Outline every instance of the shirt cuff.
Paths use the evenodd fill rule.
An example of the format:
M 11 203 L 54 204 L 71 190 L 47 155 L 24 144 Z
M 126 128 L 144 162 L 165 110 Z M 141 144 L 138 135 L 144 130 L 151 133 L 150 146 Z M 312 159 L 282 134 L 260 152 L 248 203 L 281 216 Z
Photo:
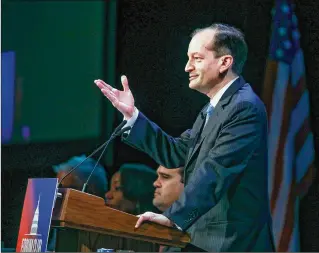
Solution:
M 127 122 L 123 127 L 122 129 L 126 127 L 130 127 L 129 126 L 132 128 L 138 117 L 139 111 L 135 106 L 133 116 L 131 118 L 127 119 L 124 117 L 125 118 L 122 120 L 127 120 Z M 125 134 L 129 134 L 130 132 L 130 130 L 129 130 L 125 132 Z
M 180 227 L 175 223 L 173 223 L 173 227 L 179 229 L 177 230 L 183 231 L 181 227 Z

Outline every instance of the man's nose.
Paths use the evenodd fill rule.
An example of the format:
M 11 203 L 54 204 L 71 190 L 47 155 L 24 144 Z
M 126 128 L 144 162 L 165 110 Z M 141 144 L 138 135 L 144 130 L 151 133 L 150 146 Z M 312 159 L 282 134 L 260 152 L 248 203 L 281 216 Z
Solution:
M 111 191 L 108 191 L 105 195 L 106 199 L 108 199 L 108 200 L 113 198 L 113 193 L 112 195 Z
M 185 72 L 189 72 L 193 70 L 194 68 L 192 64 L 191 64 L 189 60 L 186 64 L 185 68 Z
M 159 188 L 161 185 L 159 179 L 157 179 L 153 184 L 153 185 L 155 188 Z

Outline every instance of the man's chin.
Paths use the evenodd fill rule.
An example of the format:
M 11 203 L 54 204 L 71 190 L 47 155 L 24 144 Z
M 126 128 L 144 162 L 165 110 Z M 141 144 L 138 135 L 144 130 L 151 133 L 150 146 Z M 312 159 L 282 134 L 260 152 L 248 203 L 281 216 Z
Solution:
M 194 79 L 193 81 L 190 81 L 189 84 L 189 88 L 194 90 L 198 90 L 198 81 L 197 83 Z
M 164 212 L 166 210 L 161 203 L 155 202 L 153 200 L 153 205 L 159 210 L 162 212 Z
M 156 199 L 153 199 L 153 202 L 152 202 L 154 206 L 158 208 L 158 206 L 161 206 L 161 201 Z

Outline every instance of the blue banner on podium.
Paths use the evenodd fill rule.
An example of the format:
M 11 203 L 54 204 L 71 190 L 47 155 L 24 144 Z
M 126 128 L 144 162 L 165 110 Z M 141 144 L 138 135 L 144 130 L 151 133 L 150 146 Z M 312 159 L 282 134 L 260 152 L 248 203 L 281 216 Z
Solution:
M 57 193 L 58 179 L 56 178 L 40 178 L 38 179 L 29 179 L 23 207 L 17 244 L 16 248 L 16 252 L 46 252 L 47 248 L 48 238 L 53 210 Z

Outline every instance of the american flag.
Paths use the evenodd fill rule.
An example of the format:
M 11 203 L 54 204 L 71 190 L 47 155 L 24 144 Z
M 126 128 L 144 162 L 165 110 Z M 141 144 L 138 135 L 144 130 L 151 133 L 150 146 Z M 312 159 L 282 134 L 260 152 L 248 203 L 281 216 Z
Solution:
M 314 173 L 313 163 L 315 156 L 313 144 L 313 135 L 310 129 L 309 93 L 305 83 L 305 72 L 303 52 L 300 47 L 300 36 L 297 18 L 294 12 L 293 3 L 289 0 L 276 0 L 272 14 L 273 20 L 269 54 L 266 69 L 264 82 L 263 99 L 267 109 L 269 124 L 269 152 L 268 156 L 269 164 L 269 190 L 270 204 L 273 221 L 273 232 L 277 251 L 300 251 L 299 240 L 299 201 L 311 183 Z

